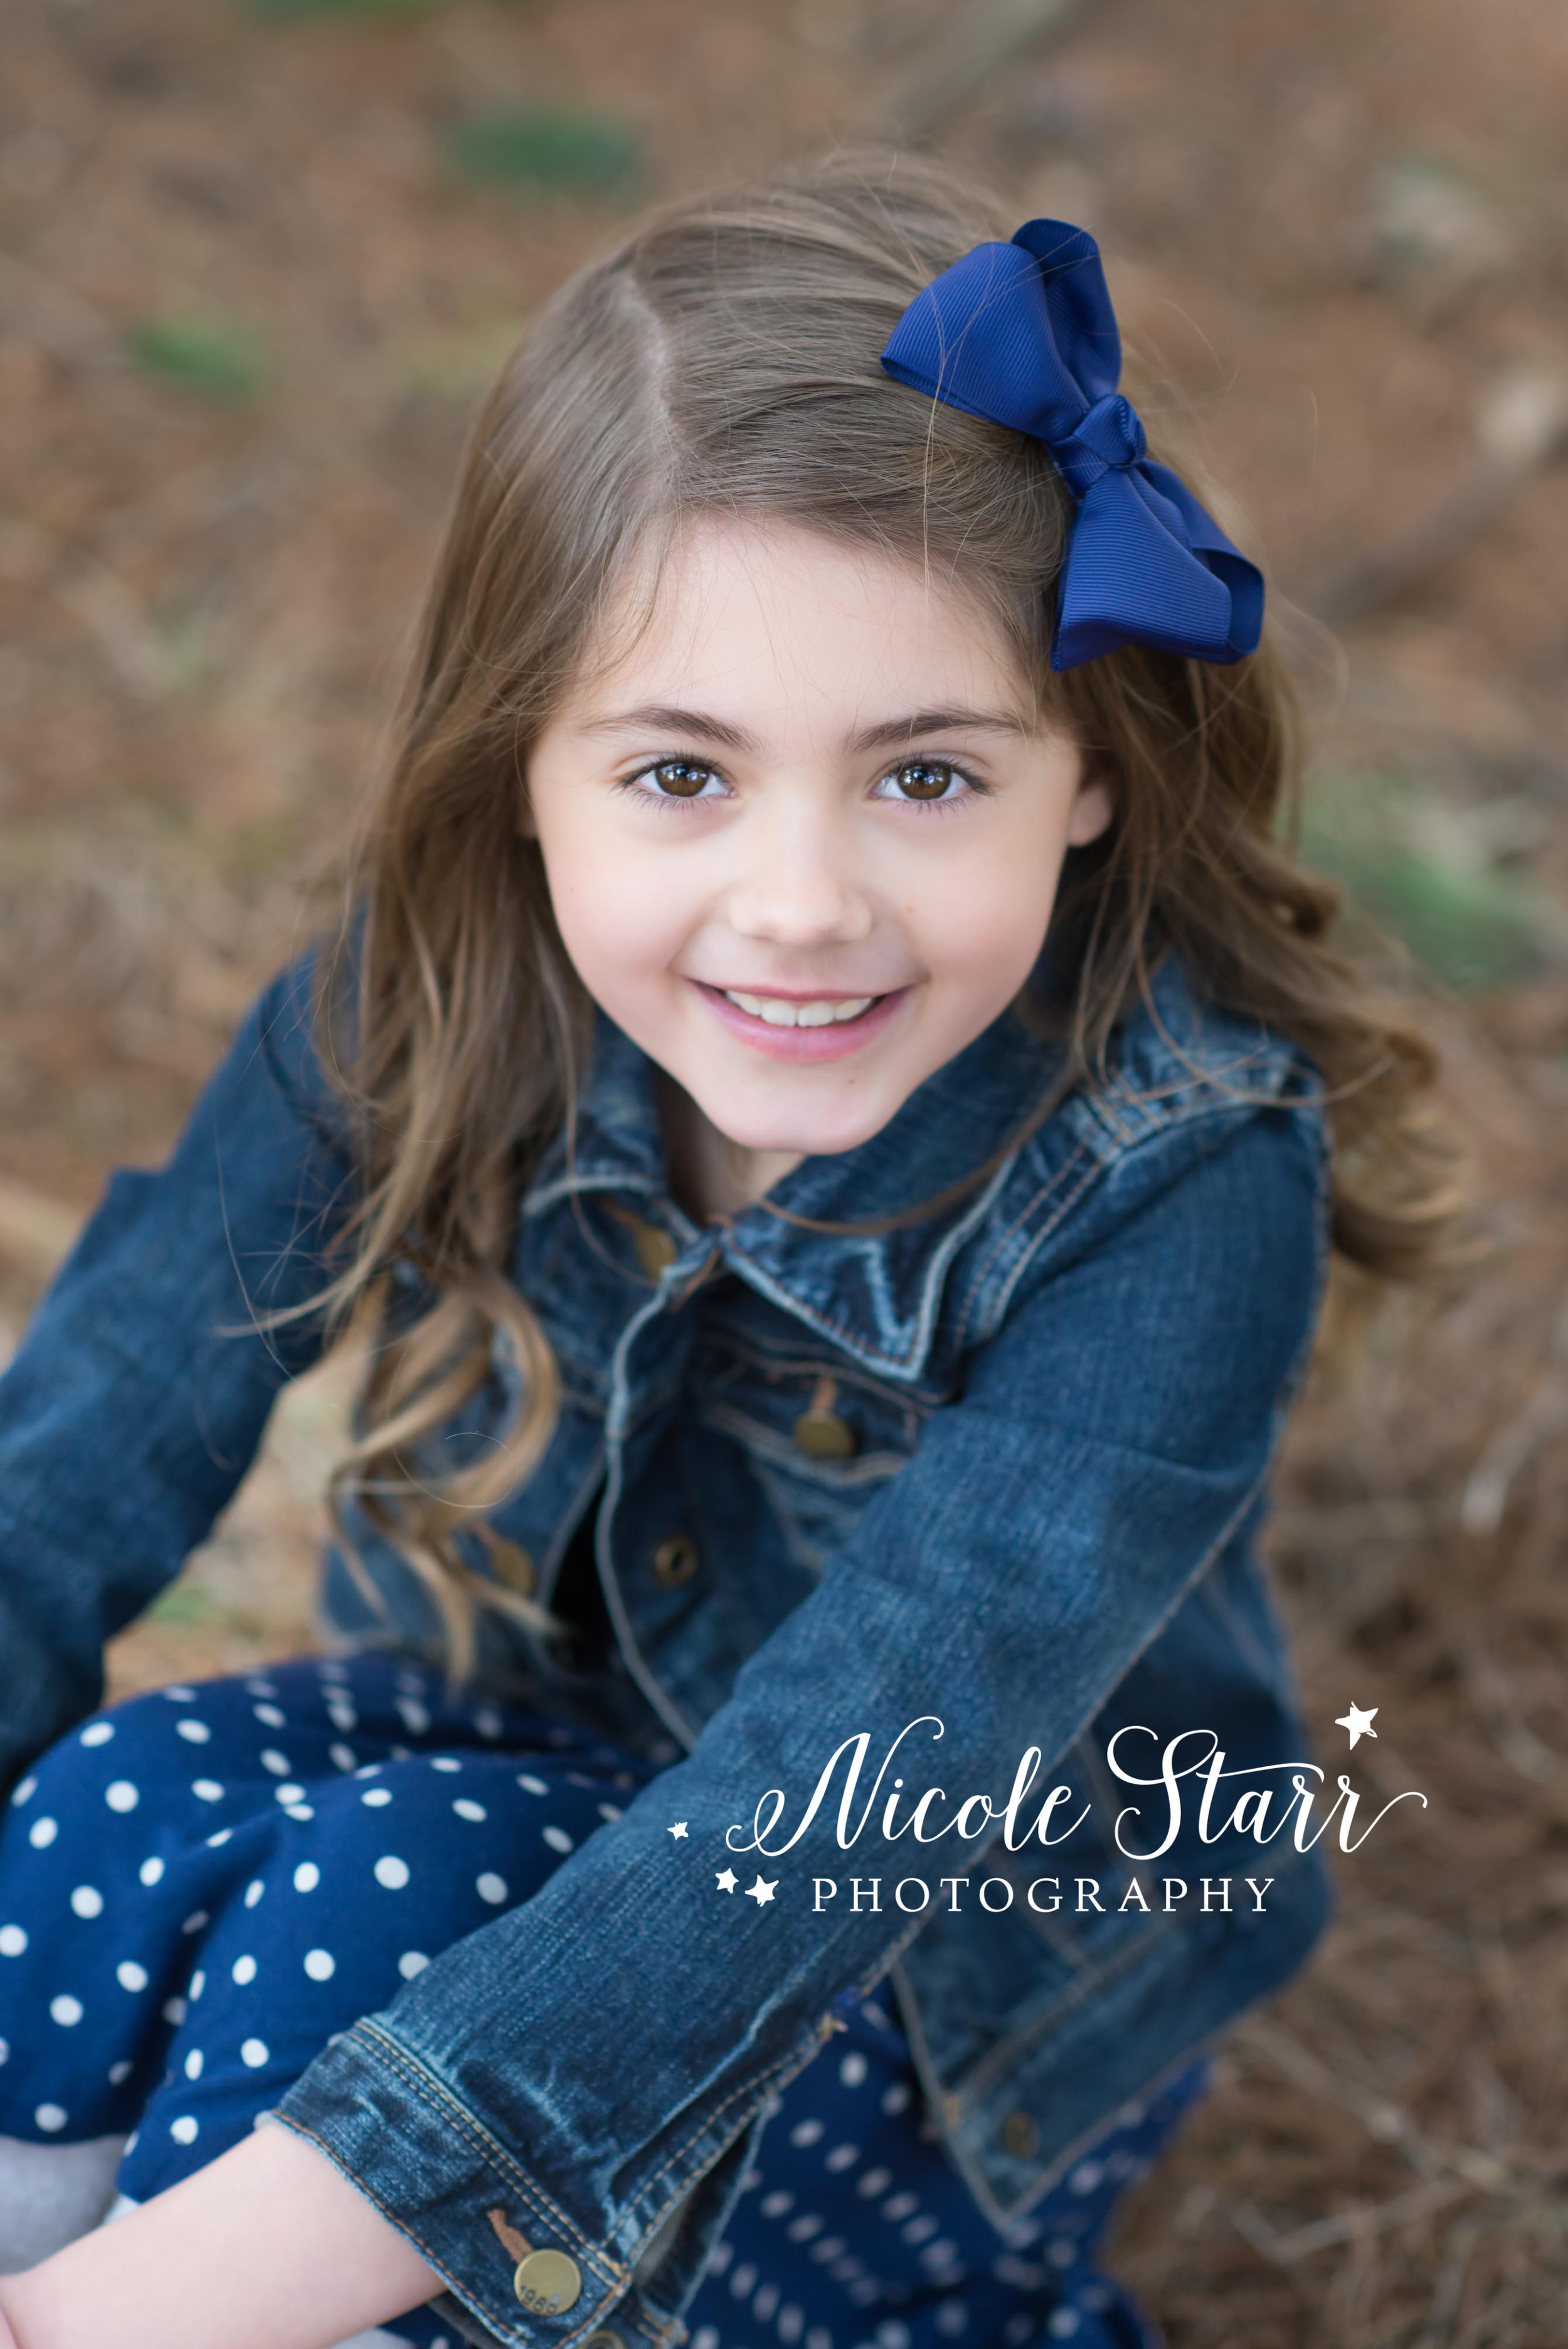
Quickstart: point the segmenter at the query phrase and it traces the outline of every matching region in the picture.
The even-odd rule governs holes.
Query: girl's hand
[[[26,2273],[0,2280],[0,2349],[325,2349],[396,2317],[437,2294],[443,2281],[327,2158],[288,2127],[273,2124],[136,2211],[92,2232]]]

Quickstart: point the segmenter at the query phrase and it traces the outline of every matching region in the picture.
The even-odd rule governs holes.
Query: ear
[[[1084,845],[1099,836],[1109,826],[1115,812],[1115,799],[1111,784],[1109,762],[1103,752],[1084,752],[1078,787],[1068,816],[1068,844],[1073,847]]]

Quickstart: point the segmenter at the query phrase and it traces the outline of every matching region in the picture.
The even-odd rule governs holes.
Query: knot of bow
[[[1053,669],[1064,670],[1126,644],[1140,644],[1220,664],[1233,663],[1256,648],[1263,617],[1264,581],[1173,471],[1148,457],[1142,422],[1117,388],[1121,367],[1120,340],[1096,243],[1086,232],[1065,222],[1035,219],[1019,229],[1010,243],[984,242],[927,285],[909,305],[881,356],[892,377],[935,399],[1037,438],[1047,445],[1078,506],[1060,582],[1051,653]]]

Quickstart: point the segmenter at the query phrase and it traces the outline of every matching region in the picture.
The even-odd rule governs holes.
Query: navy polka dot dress
[[[56,1744],[12,1794],[0,1830],[0,2135],[44,2145],[126,2136],[119,2189],[133,2203],[158,2193],[240,2141],[333,2037],[393,1997],[439,1950],[532,1895],[562,1858],[621,1811],[658,1766],[577,1727],[525,1709],[447,1700],[439,1678],[393,1659],[366,1655],[163,1690],[107,1710]],[[1026,2220],[1002,2235],[983,2218],[925,2114],[909,2046],[889,2002],[874,1992],[850,2009],[846,2025],[769,2105],[755,2162],[685,2320],[700,2349],[1015,2349],[1068,2339],[1084,2349],[1160,2349],[1160,2336],[1129,2295],[1096,2266],[1096,2251],[1123,2186],[1145,2171],[1206,2078],[1196,2064],[1146,2106],[1129,2106]],[[418,2310],[392,2328],[418,2349],[460,2349],[449,2330]]]

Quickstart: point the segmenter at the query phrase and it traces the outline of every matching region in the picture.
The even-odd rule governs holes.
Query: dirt
[[[1512,370],[1568,376],[1568,18],[1553,0],[1103,0],[1015,58],[938,128],[949,152],[1002,173],[1019,210],[1077,219],[1100,236],[1128,338],[1162,380],[1146,412],[1178,417],[1216,471],[1292,624],[1318,729],[1315,793],[1328,815],[1398,777],[1414,784],[1450,879],[1533,893],[1542,921],[1511,982],[1480,988],[1412,968],[1418,1013],[1444,1050],[1446,1094],[1472,1144],[1486,1261],[1452,1294],[1395,1303],[1357,1353],[1321,1360],[1287,1436],[1267,1547],[1295,1634],[1309,1718],[1326,1758],[1347,1702],[1379,1708],[1355,1769],[1382,1797],[1419,1787],[1339,1869],[1340,1916],[1309,1971],[1227,2042],[1218,2093],[1130,2204],[1114,2254],[1181,2349],[1558,2349],[1567,2304],[1568,1747],[1562,1701],[1568,1614],[1560,1564],[1568,1507],[1567,966],[1568,466],[1546,466],[1501,502],[1487,528],[1396,601],[1329,637],[1299,603],[1337,564],[1407,527],[1476,462],[1476,417]],[[897,81],[956,20],[934,1],[474,0],[427,8],[228,0],[11,0],[0,97],[0,1307],[11,1334],[111,1165],[156,1162],[251,992],[294,947],[371,770],[402,640],[475,400],[522,319],[641,200],[878,129]],[[163,1600],[112,1649],[115,1690],[253,1663],[311,1640],[311,1558],[344,1396],[329,1378],[292,1394],[237,1505]],[[574,188],[481,182],[453,133],[500,106],[596,125]]]

